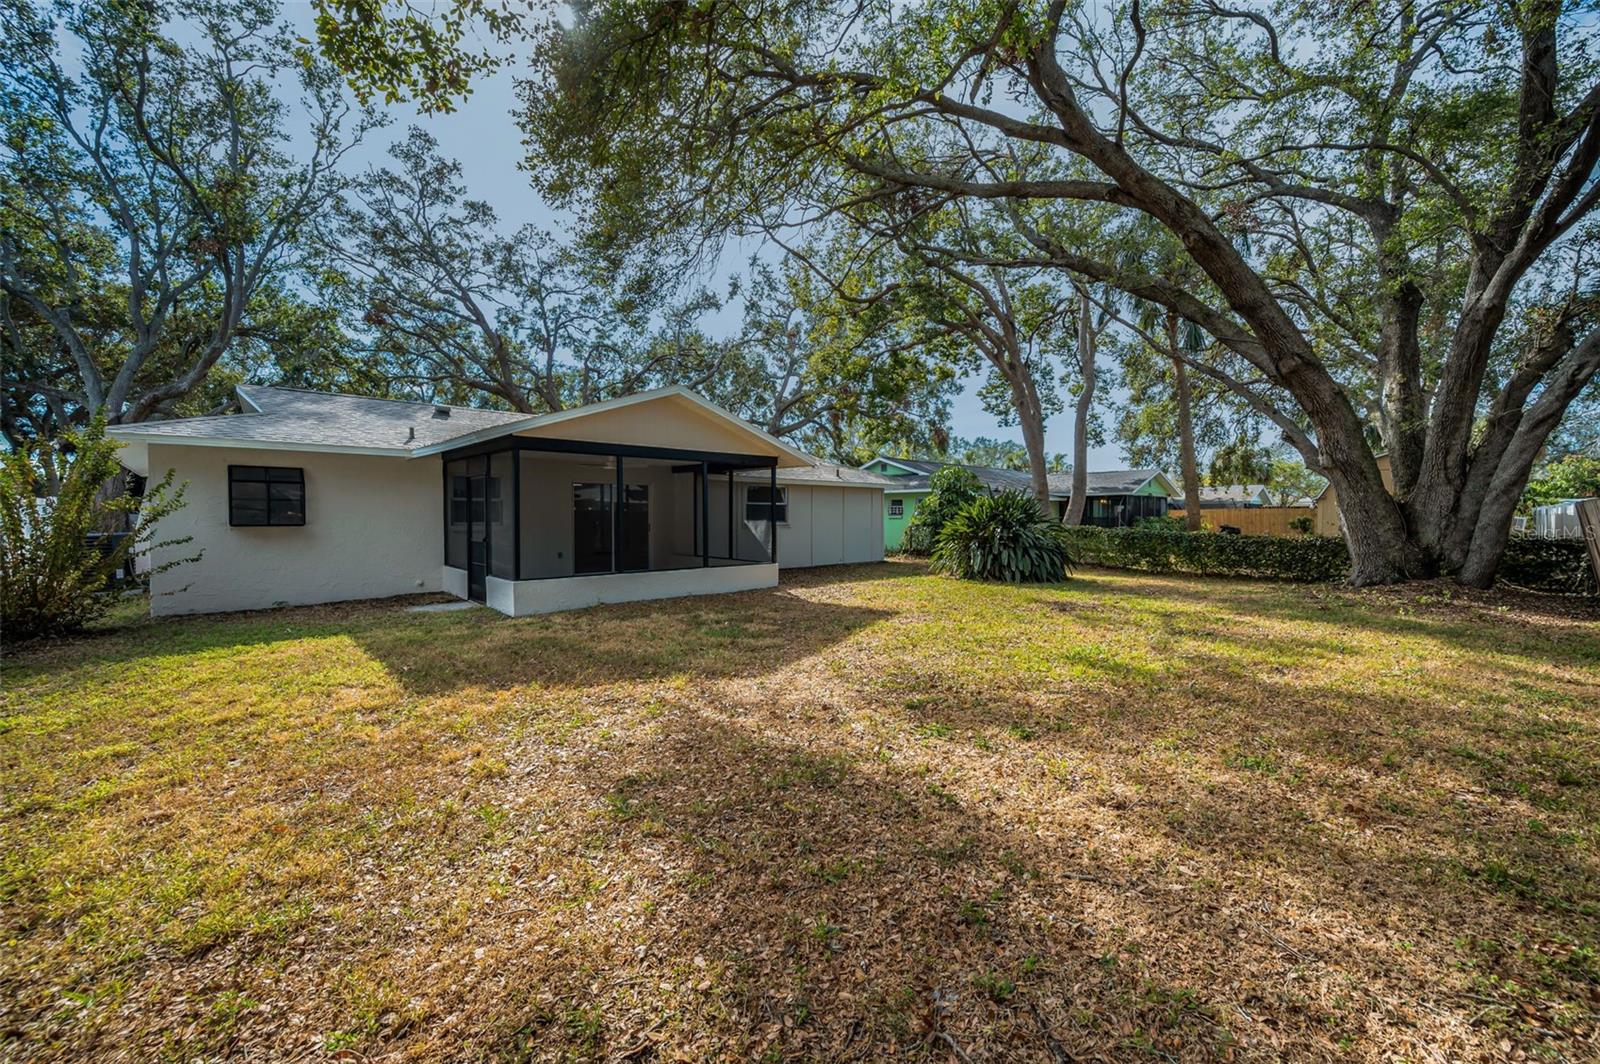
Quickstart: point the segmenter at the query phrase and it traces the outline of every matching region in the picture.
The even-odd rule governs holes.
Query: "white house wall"
[[[877,491],[845,490],[842,518],[844,561],[848,563],[858,563],[882,560],[883,554],[883,526],[880,509],[882,493]],[[878,531],[875,536],[866,531],[874,528]]]
[[[649,572],[635,572],[537,580],[510,581],[492,577],[486,579],[485,604],[507,615],[520,616],[582,608],[596,605],[713,594],[723,594],[777,586],[778,567],[767,563]]]
[[[308,604],[440,590],[443,549],[442,476],[438,461],[271,450],[150,445],[150,469],[154,479],[175,468],[178,482],[187,482],[184,507],[161,522],[159,539],[192,537],[191,543],[156,552],[156,564],[203,549],[202,559],[152,577],[151,613],[161,615],[263,608],[281,604]],[[229,526],[228,465],[302,467],[305,480],[305,526],[236,527]]]
[[[881,561],[884,556],[882,491],[875,488],[854,488],[804,485],[788,485],[789,522],[778,527],[778,551],[780,567],[789,568]]]

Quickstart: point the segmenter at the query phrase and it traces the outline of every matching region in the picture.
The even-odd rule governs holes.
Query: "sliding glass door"
[[[613,571],[613,546],[614,520],[612,514],[612,500],[614,485],[607,483],[575,483],[573,487],[574,553],[574,572],[578,575]]]
[[[628,484],[624,487],[620,520],[614,509],[616,489],[612,483],[573,483],[573,514],[574,570],[576,574],[648,570],[650,566],[649,487],[643,484]]]

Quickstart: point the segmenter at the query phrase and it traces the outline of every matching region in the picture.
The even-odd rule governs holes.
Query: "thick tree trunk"
[[[1004,370],[1012,395],[1013,406],[1016,413],[1029,463],[1031,488],[1041,512],[1049,517],[1051,511],[1048,482],[1048,469],[1044,439],[1044,415],[1032,376],[1017,357]]]
[[[1032,416],[1021,418],[1020,422],[1024,443],[1028,456],[1032,491],[1042,513],[1049,517],[1051,509],[1048,482],[1048,468],[1045,454],[1043,417],[1036,404]]]
[[[1086,507],[1089,419],[1097,383],[1095,339],[1091,318],[1090,303],[1087,292],[1080,289],[1079,298],[1077,338],[1082,386],[1075,407],[1071,494],[1064,523],[1072,526],[1081,525]]]
[[[1179,434],[1181,474],[1185,501],[1185,525],[1189,532],[1201,531],[1201,508],[1192,414],[1192,395],[1185,365],[1179,355],[1179,338],[1180,318],[1170,311],[1166,316],[1166,327],[1169,352],[1174,372],[1175,394]]]
[[[1457,578],[1468,586],[1486,588],[1493,582],[1509,538],[1513,512],[1531,474],[1533,463],[1573,399],[1582,392],[1600,371],[1600,328],[1591,332],[1563,358],[1550,375],[1543,392],[1524,412],[1514,434],[1505,446],[1476,513],[1471,543]]]
[[[1382,282],[1393,291],[1380,299],[1379,369],[1381,378],[1380,428],[1389,456],[1396,497],[1403,499],[1409,495],[1416,482],[1422,461],[1426,423],[1426,391],[1422,382],[1418,332],[1423,296],[1417,286],[1408,281],[1392,281],[1386,278]]]
[[[1316,433],[1322,463],[1338,495],[1352,560],[1351,582],[1358,585],[1388,583],[1434,575],[1432,559],[1410,534],[1400,507],[1385,488],[1358,417],[1342,386],[1335,382],[1294,320],[1206,211],[1140,165],[1119,142],[1101,132],[1078,103],[1072,80],[1059,65],[1052,41],[1028,53],[1028,78],[1037,96],[1057,119],[1064,147],[1093,164],[1115,184],[1117,194],[1182,238],[1188,255],[1215,284],[1230,307],[1246,325],[1259,348],[1236,349],[1294,397]],[[1056,29],[1065,3],[1053,0],[1049,10]]]

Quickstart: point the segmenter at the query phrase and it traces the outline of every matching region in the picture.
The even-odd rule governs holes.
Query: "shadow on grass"
[[[1097,569],[1082,571],[1062,586],[1075,593],[1123,598],[1148,592],[1151,599],[1171,598],[1174,588],[1193,588],[1192,594],[1161,612],[1182,624],[1195,623],[1182,605],[1204,606],[1220,617],[1285,620],[1380,634],[1424,637],[1469,652],[1519,657],[1564,666],[1600,666],[1600,603],[1518,592],[1504,597],[1515,606],[1516,617],[1496,618],[1492,606],[1457,588],[1447,600],[1442,593],[1408,587],[1359,591],[1334,585],[1276,583],[1244,578],[1224,578]],[[1076,623],[1102,627],[1119,623],[1116,614],[1067,609]],[[1338,638],[1304,636],[1307,647],[1337,654],[1347,653]],[[1554,628],[1525,623],[1540,618],[1553,622]],[[1473,611],[1450,614],[1452,601]]]
[[[602,1060],[638,1050],[639,1024],[622,1007],[644,987],[647,1014],[670,1017],[676,1044],[735,1059],[878,1060],[893,1052],[920,1049],[935,1060],[968,1046],[978,1056],[1068,1060],[1098,1053],[1141,1055],[1152,1044],[1220,1056],[1232,1042],[1231,1017],[1206,987],[1163,983],[1103,920],[1109,887],[1059,872],[1063,859],[917,772],[891,768],[847,747],[775,742],[746,726],[762,723],[749,711],[734,725],[686,699],[581,769],[577,784],[587,797],[571,814],[594,819],[587,864],[608,868],[611,878],[538,936],[561,961],[516,983],[529,989],[487,1033],[487,1057],[506,1060],[570,1050]],[[1151,920],[1169,901],[1131,904]],[[507,939],[499,945],[510,964],[523,946]]]
[[[7,674],[19,680],[40,674],[67,673],[160,658],[178,662],[199,656],[243,652],[287,642],[352,639],[411,693],[434,696],[465,688],[498,689],[519,686],[561,688],[690,675],[701,679],[759,675],[819,652],[892,615],[891,610],[809,601],[779,589],[608,606],[513,619],[485,608],[437,613],[411,613],[408,600],[375,601],[212,616],[155,619],[32,648],[8,662]],[[827,579],[816,575],[808,587]]]
[[[1375,934],[1350,935],[1341,956],[1323,955],[1317,961],[1380,972],[1421,939],[1433,943],[1440,966],[1462,973],[1459,994],[1496,1008],[1496,994],[1534,993],[1561,1005],[1569,1030],[1600,974],[1587,943],[1600,939],[1599,864],[1585,840],[1600,810],[1600,720],[1577,692],[1561,704],[1549,695],[1511,707],[1482,704],[1482,692],[1436,677],[1390,690],[1338,687],[1306,676],[1244,671],[1235,658],[1184,660],[1185,682],[1165,692],[1091,685],[1085,690],[1043,690],[1026,697],[947,676],[899,670],[858,682],[880,701],[917,689],[901,708],[910,731],[935,748],[945,743],[1031,760],[1027,773],[1043,792],[1083,789],[1113,808],[1118,829],[1146,839],[1169,839],[1184,861],[1271,883],[1335,928],[1377,927]],[[1581,693],[1584,684],[1559,684],[1544,676],[1546,684]],[[1592,1016],[1576,1029],[1594,1031]]]

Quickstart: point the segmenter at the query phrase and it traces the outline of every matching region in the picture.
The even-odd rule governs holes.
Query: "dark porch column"
[[[624,458],[620,454],[615,457],[616,469],[616,483],[612,509],[613,531],[611,555],[612,559],[611,572],[619,572],[618,560],[621,555],[623,537],[625,533],[625,522],[623,518],[623,509],[625,497],[624,466]]]
[[[701,524],[702,534],[701,543],[702,567],[709,567],[709,463],[702,461],[700,465],[699,478],[701,487],[700,504]]]

